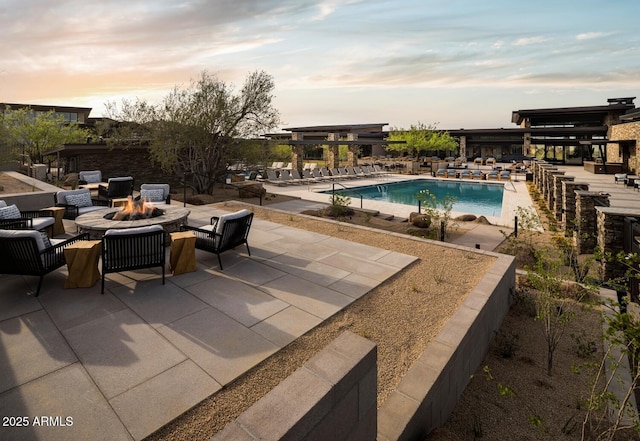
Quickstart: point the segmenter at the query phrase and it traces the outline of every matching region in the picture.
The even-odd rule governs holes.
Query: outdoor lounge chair
[[[78,189],[76,190],[62,190],[57,192],[54,196],[55,202],[55,206],[65,208],[64,218],[67,219],[73,220],[80,215],[93,211],[106,208],[108,204],[107,202],[101,202],[91,198],[91,193],[89,189]]]
[[[0,200],[0,228],[21,229],[29,229],[43,231],[47,230],[52,234],[55,221],[52,210],[19,210],[15,204],[7,205],[4,200]]]
[[[497,170],[496,172],[495,170],[486,174],[486,179],[489,180],[497,180],[499,179],[499,175]]]
[[[310,179],[305,177],[301,176],[300,172],[296,169],[292,169],[290,173],[292,178],[295,183],[299,183],[300,184],[310,182]],[[311,181],[313,180],[312,178]]]
[[[312,174],[311,169],[303,169],[302,174],[303,179],[304,179],[309,183],[314,182],[318,182],[321,180],[321,176],[320,178],[316,177]]]
[[[459,175],[460,178],[465,179],[470,179],[471,177],[471,171],[467,169],[466,169],[462,171],[461,171]]]
[[[52,239],[45,238],[41,232],[30,230],[0,230],[0,274],[40,276],[36,292],[36,298],[39,294],[43,279],[45,275],[65,265],[64,248],[70,244],[80,240],[88,240],[89,235],[85,233],[66,240]]]
[[[180,228],[184,231],[193,231],[196,236],[196,248],[216,254],[219,262],[220,270],[223,270],[220,254],[225,251],[235,248],[242,244],[246,245],[247,253],[251,255],[247,239],[254,214],[246,210],[241,210],[234,213],[223,215],[219,217],[212,217],[210,221],[210,225],[199,227],[195,227],[184,225]]]
[[[499,179],[502,180],[511,180],[511,171],[509,170],[501,170],[499,174]]]
[[[102,238],[102,280],[101,293],[104,294],[105,274],[147,268],[162,267],[162,284],[165,284],[165,233],[161,225],[152,225],[143,227],[107,230]]]
[[[614,175],[614,183],[616,184],[620,182],[621,182],[624,184],[626,184],[627,176],[627,174],[623,173],[619,173]]]
[[[475,180],[483,180],[484,178],[482,171],[478,170],[472,170],[471,173],[471,178]]]
[[[436,170],[436,177],[440,177],[445,178],[447,177],[447,170],[443,168]]]
[[[97,184],[102,183],[102,174],[100,170],[92,170],[90,171],[80,171],[78,174],[78,185]]]
[[[145,199],[155,204],[171,204],[170,185],[168,184],[142,184],[140,188],[140,199]]]
[[[120,198],[126,198],[133,194],[134,179],[130,176],[126,177],[121,177],[109,178],[106,186],[102,185],[98,186],[98,200],[102,202],[107,202],[110,206],[113,199]]]

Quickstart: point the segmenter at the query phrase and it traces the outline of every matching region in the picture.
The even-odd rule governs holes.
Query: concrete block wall
[[[515,260],[510,256],[497,255],[497,260],[482,280],[474,289],[438,335],[429,345],[418,360],[405,376],[397,388],[383,404],[378,413],[378,441],[401,441],[418,440],[442,424],[447,420],[460,396],[487,353],[489,346],[508,311],[515,286]]]
[[[374,343],[353,333],[346,331],[246,411],[214,437],[213,441],[229,441],[262,439],[266,440],[313,441],[335,440],[370,441],[376,439],[377,415],[377,351]]]

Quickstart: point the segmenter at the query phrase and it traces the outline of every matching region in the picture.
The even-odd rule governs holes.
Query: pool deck
[[[501,216],[485,216],[492,224],[507,227],[512,226],[516,208],[534,206],[527,189],[524,175],[518,176],[518,180],[502,181],[482,181],[466,179],[440,178],[435,178],[428,174],[414,175],[387,173],[368,178],[361,178],[298,184],[276,185],[265,182],[264,185],[269,193],[280,194],[298,198],[308,202],[310,209],[325,205],[329,202],[330,195],[321,192],[334,189],[337,191],[346,188],[385,184],[418,179],[435,180],[445,182],[454,182],[483,183],[493,185],[504,185],[504,194]],[[352,206],[387,214],[402,218],[408,218],[410,213],[418,211],[417,205],[407,205],[364,199],[360,207],[360,198],[352,197],[351,202]],[[451,212],[454,217],[466,213],[458,212]]]

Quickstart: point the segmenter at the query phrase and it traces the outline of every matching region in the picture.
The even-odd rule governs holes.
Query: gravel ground
[[[260,218],[385,249],[416,256],[419,260],[334,316],[292,343],[226,387],[147,438],[147,440],[206,440],[215,434],[344,331],[348,330],[374,341],[378,347],[378,406],[393,391],[403,376],[494,261],[492,257],[442,247],[433,243],[390,235],[340,224],[321,221],[308,217],[276,212],[259,207],[251,207]],[[233,203],[223,203],[221,208],[236,209],[240,205]]]

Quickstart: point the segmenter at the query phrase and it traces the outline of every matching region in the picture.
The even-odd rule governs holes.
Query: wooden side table
[[[98,262],[101,255],[101,241],[97,240],[87,241],[81,240],[67,246],[64,250],[64,254],[68,269],[69,274],[64,286],[64,288],[85,288],[93,286],[100,278],[100,273],[98,269]]]
[[[54,219],[54,223],[52,235],[55,236],[65,234],[65,230],[64,226],[63,219],[65,212],[65,207],[49,207],[45,209],[53,211]]]
[[[123,207],[127,205],[128,203],[129,198],[128,197],[126,198],[115,198],[111,200],[111,207],[114,208],[119,207]]]
[[[171,242],[170,247],[170,268],[173,274],[176,275],[188,272],[192,272],[196,271],[195,247],[196,237],[192,231],[186,231],[182,232],[176,232],[170,233]]]

